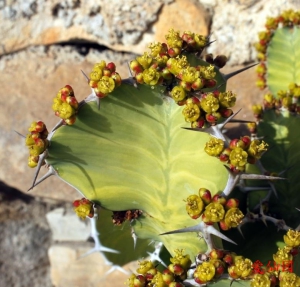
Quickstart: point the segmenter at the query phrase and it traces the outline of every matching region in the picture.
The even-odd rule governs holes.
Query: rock
[[[52,237],[54,241],[85,241],[89,238],[90,232],[90,228],[89,220],[80,220],[76,214],[71,208],[67,209],[61,207],[48,212],[46,215],[47,220],[52,232]]]
[[[51,236],[51,232],[46,221],[45,214],[55,205],[45,202],[38,201],[32,197],[8,186],[0,181],[0,227],[1,231],[0,236],[0,286],[29,287],[52,287],[50,276],[49,259],[48,261],[47,250],[50,246],[52,242]]]
[[[291,8],[296,9],[300,9],[300,1],[290,1],[280,0],[275,2],[271,1],[240,0],[238,1],[216,0],[212,2],[215,6],[210,6],[213,11],[213,16],[211,28],[211,39],[216,41],[208,48],[208,52],[215,55],[222,54],[229,57],[229,65],[238,65],[256,61],[256,53],[253,44],[258,41],[258,32],[265,30],[264,26],[267,18],[276,16],[283,11]],[[207,1],[200,1],[205,2],[204,4],[208,5]]]
[[[175,24],[178,16],[185,21],[185,25],[179,24],[181,29],[190,29],[196,26],[197,30],[207,33],[208,26],[206,13],[199,2],[190,0],[186,1],[180,0],[168,6],[173,0],[160,0],[146,1],[142,0],[116,1],[105,0],[98,3],[91,0],[86,1],[70,0],[59,1],[55,0],[48,1],[36,0],[18,1],[2,1],[0,5],[0,19],[1,23],[0,34],[2,41],[0,48],[0,55],[7,54],[23,49],[31,45],[49,45],[64,42],[89,42],[103,45],[115,50],[141,53],[149,43],[155,39],[157,34],[170,28],[169,23]],[[174,13],[168,13],[169,8]],[[176,10],[180,9],[179,15]]]
[[[1,107],[4,112],[0,113],[0,160],[2,168],[0,172],[0,180],[24,192],[30,188],[36,169],[30,169],[27,165],[28,151],[24,143],[24,139],[18,135],[15,131],[25,135],[32,121],[37,120],[43,120],[50,131],[58,121],[51,109],[53,99],[60,88],[69,83],[73,87],[76,96],[80,101],[90,94],[90,89],[80,70],[89,73],[95,63],[103,59],[108,62],[114,61],[122,77],[128,77],[127,63],[135,57],[131,54],[117,53],[108,50],[98,51],[94,49],[80,49],[75,46],[56,46],[46,47],[38,46],[10,55],[0,57],[0,69],[1,73],[0,82],[2,93],[0,101]],[[66,184],[53,176],[33,189],[30,193],[37,196],[48,197],[64,201],[71,201],[82,196]],[[41,174],[45,173],[48,169],[42,168]]]
[[[199,1],[191,0],[178,0],[174,2],[163,6],[159,15],[158,21],[154,23],[153,28],[155,33],[154,37],[155,41],[165,42],[165,36],[170,28],[183,32],[188,30],[199,34],[206,35],[209,33],[208,29],[210,21],[211,20],[209,15],[206,11],[204,7]]]
[[[79,258],[85,253],[91,249],[94,245],[87,246],[87,244],[78,243],[76,244],[69,245],[58,244],[51,246],[48,252],[51,266],[51,278],[55,287],[63,287],[67,286],[80,287],[99,287],[97,286],[106,287],[123,287],[125,282],[130,275],[131,271],[137,268],[137,262],[130,263],[123,267],[129,274],[125,274],[117,270],[110,273],[112,265],[106,265],[103,255],[99,253],[93,253],[87,257]]]

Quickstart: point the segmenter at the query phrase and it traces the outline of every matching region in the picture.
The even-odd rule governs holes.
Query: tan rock
[[[161,42],[165,42],[165,36],[170,28],[183,32],[188,30],[202,35],[208,35],[208,30],[210,18],[208,14],[205,10],[203,6],[197,1],[191,0],[178,0],[174,2],[167,5],[164,5],[160,12],[158,20],[153,26],[155,33],[155,40]]]
[[[177,19],[184,19],[185,27],[194,28],[197,24],[197,30],[207,31],[207,26],[205,12],[197,1],[186,1],[182,0],[174,2],[171,6],[167,5],[173,0],[160,0],[146,1],[142,0],[114,1],[107,0],[96,2],[91,0],[85,1],[44,1],[38,0],[26,1],[18,0],[5,3],[0,8],[0,20],[1,24],[0,31],[0,36],[2,40],[0,48],[0,55],[9,53],[23,49],[31,45],[47,45],[70,41],[75,42],[86,41],[103,45],[115,50],[142,53],[147,45],[156,38],[156,35],[170,28],[170,24],[178,26],[183,24]],[[162,12],[156,27],[151,27],[157,20],[161,10]],[[168,9],[173,12],[168,14]]]
[[[272,1],[239,0],[235,1],[221,0],[216,0],[211,2],[214,3],[213,10],[213,16],[211,28],[211,39],[216,41],[209,47],[208,51],[216,55],[223,54],[227,56],[231,65],[240,65],[246,63],[252,62],[256,60],[256,52],[253,44],[258,41],[258,32],[265,30],[265,24],[267,17],[274,17],[283,11],[289,9],[300,9],[300,1],[288,1],[284,0]]]
[[[49,249],[48,253],[51,266],[51,276],[52,282],[55,287],[63,287],[67,286],[78,287],[87,287],[85,286],[94,287],[125,287],[124,283],[130,275],[131,271],[137,269],[137,262],[130,263],[123,267],[129,274],[125,274],[117,270],[110,273],[111,265],[106,265],[103,255],[99,253],[94,253],[86,257],[79,258],[93,246],[88,247],[86,244],[80,243],[77,244],[54,245]]]

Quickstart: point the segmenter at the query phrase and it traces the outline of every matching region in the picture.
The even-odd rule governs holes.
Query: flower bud
[[[222,259],[224,256],[224,251],[220,249],[212,249],[209,254],[209,257],[212,259]]]
[[[208,205],[211,201],[212,197],[211,196],[211,192],[207,189],[204,188],[200,188],[199,191],[199,196],[205,204],[206,205]]]
[[[218,68],[222,68],[227,64],[225,63],[229,60],[228,59],[225,55],[218,55],[213,61],[213,62]]]
[[[231,199],[228,199],[225,205],[225,209],[236,208],[239,206],[239,200],[234,198],[229,198]]]

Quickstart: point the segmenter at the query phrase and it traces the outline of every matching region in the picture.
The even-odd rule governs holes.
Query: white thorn
[[[102,252],[119,253],[119,251],[106,247],[102,245],[99,239],[99,233],[97,229],[97,215],[96,215],[92,218],[87,217],[90,219],[91,227],[91,231],[90,235],[94,241],[95,246],[80,257],[81,258],[96,252],[100,252],[100,253],[104,259],[106,265],[112,265],[112,261],[111,263]]]
[[[131,237],[133,238],[134,250],[136,248],[137,238],[137,236],[134,230],[133,226],[131,226],[131,222],[130,221],[131,231]]]
[[[206,227],[206,231],[209,233],[219,237],[222,239],[227,241],[233,244],[237,245],[237,243],[236,243],[224,235],[219,231],[212,226],[210,225]]]
[[[51,176],[57,174],[52,166],[50,166],[48,172],[37,181],[36,181],[39,174],[39,172],[44,162],[44,159],[47,158],[48,154],[48,151],[46,150],[45,149],[44,153],[39,156],[39,159],[37,167],[32,184],[32,186],[27,190],[29,191],[32,189],[47,178]]]
[[[147,254],[151,257],[149,258],[152,262],[156,261],[160,262],[164,267],[168,267],[167,266],[160,257],[159,255],[163,246],[164,245],[160,242],[156,243],[155,244],[155,250],[151,253],[152,252],[147,252]]]

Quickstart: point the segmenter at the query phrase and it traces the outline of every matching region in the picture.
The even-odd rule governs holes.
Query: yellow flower
[[[148,53],[146,52],[141,56],[137,57],[136,59],[141,66],[145,69],[149,68],[153,60],[152,56]]]
[[[247,278],[252,272],[252,266],[253,264],[251,260],[246,258],[246,259],[241,256],[236,259],[235,257],[235,262],[233,266],[230,267],[233,267],[234,265],[234,271],[237,277],[235,278]],[[229,267],[228,270],[229,272]]]
[[[176,102],[184,100],[186,96],[186,92],[182,86],[175,86],[170,93],[172,97]]]
[[[103,74],[102,70],[98,69],[97,70],[93,70],[90,74],[90,80],[95,81],[99,81],[101,78]]]
[[[205,79],[214,79],[216,75],[215,68],[213,65],[210,65],[206,67],[201,67],[200,73],[201,71],[201,76]]]
[[[71,116],[75,114],[75,109],[71,107],[68,103],[63,102],[59,107],[58,109],[59,117],[63,119],[67,119],[71,117]]]
[[[211,113],[217,111],[219,108],[219,100],[211,93],[209,93],[201,99],[200,104],[202,109],[207,113]]]
[[[208,42],[208,41],[207,37],[202,35],[196,34],[194,34],[194,39],[196,43],[198,48],[201,48],[205,46]]]
[[[188,67],[182,70],[182,80],[185,82],[189,83],[193,83],[198,77],[199,79],[200,73],[200,72],[195,69],[197,68],[193,67]]]
[[[197,104],[189,103],[185,105],[185,107],[182,112],[184,116],[186,121],[189,122],[193,122],[197,120],[200,116],[200,109]]]
[[[99,91],[103,94],[107,94],[111,93],[114,89],[115,88],[115,84],[114,80],[110,77],[106,76],[103,76],[99,81],[97,86]]]
[[[145,69],[143,72],[143,79],[146,84],[151,85],[156,85],[160,77],[159,71],[158,73],[157,70],[153,68],[148,68],[150,69]]]
[[[203,210],[204,206],[204,204],[201,198],[197,195],[191,195],[187,198],[186,209],[187,212],[191,218],[196,219],[200,216]]]
[[[181,48],[182,46],[183,41],[179,34],[179,32],[174,30],[175,29],[170,29],[168,33],[165,37],[168,45],[171,48],[175,48],[173,47]]]
[[[234,106],[236,101],[236,94],[235,94],[231,91],[227,91],[225,92],[221,92],[219,95],[219,99],[220,105],[224,107],[229,108]]]
[[[183,250],[181,249],[177,249],[173,252],[175,252],[175,256],[171,258],[170,259],[171,263],[175,264],[179,264],[181,266],[186,270],[189,268],[192,262],[191,263],[190,256],[187,254],[183,254]]]
[[[242,212],[237,208],[231,208],[226,212],[224,220],[226,224],[229,228],[236,227],[240,224],[244,216]]]
[[[145,275],[148,271],[156,267],[154,266],[153,262],[146,260],[145,260],[143,261],[138,262],[139,266],[136,271],[140,274],[141,274]]]
[[[263,141],[260,142],[259,140],[253,140],[250,145],[249,149],[248,150],[248,154],[256,158],[257,159],[259,159],[266,150],[267,150],[268,144]]]
[[[204,213],[206,223],[207,222],[218,222],[224,218],[225,211],[223,205],[217,202],[213,202],[206,206]]]
[[[215,268],[213,264],[209,262],[203,262],[202,264],[198,265],[194,273],[194,277],[201,281],[202,283],[208,282],[213,279],[213,278],[215,274]]]
[[[211,137],[209,141],[210,142],[207,142],[204,149],[207,154],[211,156],[219,156],[222,152],[224,148],[224,144],[223,140],[213,137]]]
[[[177,56],[176,58],[172,58],[168,59],[167,63],[167,67],[172,74],[176,76],[184,69],[190,66],[186,57],[187,56],[181,56],[183,57]]]
[[[291,247],[286,246],[282,248],[278,248],[278,249],[277,253],[273,255],[273,258],[276,263],[281,265],[285,261],[291,261],[293,258],[291,254],[290,253]]]
[[[279,278],[280,281],[279,286],[282,287],[299,287],[300,285],[300,279],[296,274],[287,272],[281,272]]]
[[[267,274],[255,274],[252,281],[251,280],[250,286],[253,287],[269,287],[271,286],[271,282]]]
[[[292,247],[298,247],[300,244],[300,232],[298,231],[292,230],[288,230],[287,234],[285,235],[284,236],[284,241],[287,246]]]
[[[150,43],[149,46],[148,46],[151,51],[151,56],[154,57],[158,56],[160,53],[165,52],[162,43],[158,42],[153,42],[155,43]]]
[[[230,162],[232,165],[238,168],[242,168],[246,165],[248,156],[247,152],[242,149],[243,148],[235,147],[231,152],[229,156]]]

